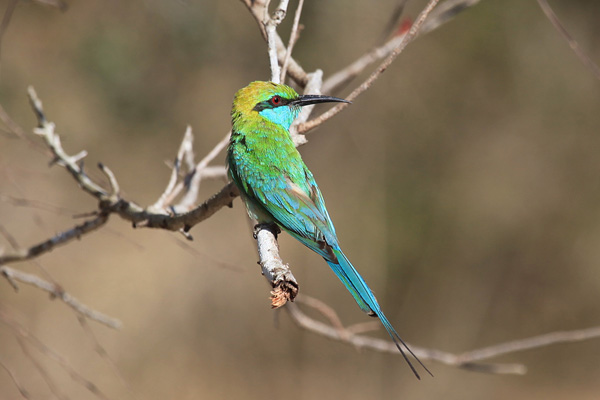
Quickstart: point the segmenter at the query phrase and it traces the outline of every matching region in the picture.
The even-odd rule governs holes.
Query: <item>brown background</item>
[[[389,318],[409,343],[456,352],[553,331],[583,328],[599,324],[600,300],[600,99],[599,84],[548,22],[534,0],[485,0],[444,27],[414,42],[376,83],[348,109],[313,133],[301,151],[323,192],[343,247],[376,293]],[[121,332],[89,323],[139,399],[285,398],[538,399],[597,399],[600,392],[600,349],[599,340],[544,348],[494,359],[527,364],[528,374],[521,377],[472,373],[428,362],[436,377],[417,383],[400,357],[362,351],[298,330],[283,312],[278,316],[268,308],[268,288],[256,264],[255,244],[240,200],[192,230],[194,243],[172,233],[137,229],[114,216],[106,228],[32,262],[13,266],[41,275],[38,262],[77,299],[124,322]],[[4,39],[0,77],[0,102],[27,132],[36,124],[25,97],[26,85],[35,85],[70,154],[87,149],[86,169],[97,178],[96,163],[101,160],[116,173],[125,196],[145,205],[156,201],[170,176],[164,161],[173,158],[187,123],[193,125],[197,154],[202,157],[228,130],[231,99],[235,91],[250,81],[269,78],[266,50],[255,23],[240,1],[72,1],[67,12],[20,1]],[[48,168],[48,157],[27,142],[0,135],[0,195],[39,200],[64,209],[47,211],[0,201],[0,223],[25,247],[73,226],[72,214],[94,210],[95,204],[60,167]],[[358,57],[376,42],[395,2],[333,0],[307,2],[302,19],[305,29],[294,54],[307,70],[322,68],[329,75]],[[70,309],[36,289],[24,287],[16,294],[5,281],[0,282],[0,305],[113,399],[133,398],[95,350]],[[346,324],[369,321],[320,258],[284,235],[280,241],[283,258],[290,263],[303,291],[332,305]],[[592,58],[600,61],[600,4],[596,1],[555,2],[558,15]],[[53,396],[7,326],[0,325],[0,361],[10,367],[35,400]],[[32,356],[46,368],[63,393],[74,399],[95,398],[45,355],[31,349]],[[12,399],[20,396],[5,372],[0,370],[0,399]],[[201,198],[212,195],[224,182],[204,182]],[[409,15],[417,15],[423,1],[410,4]],[[279,30],[287,41],[291,16]]]

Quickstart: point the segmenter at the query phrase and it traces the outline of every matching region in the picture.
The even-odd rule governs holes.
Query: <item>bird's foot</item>
[[[274,223],[259,223],[254,226],[253,231],[253,235],[254,239],[257,239],[258,232],[262,230],[266,230],[270,231],[277,239],[278,234],[281,233],[281,228],[280,230],[279,226]]]

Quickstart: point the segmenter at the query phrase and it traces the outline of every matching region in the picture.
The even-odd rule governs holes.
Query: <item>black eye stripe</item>
[[[253,109],[254,111],[258,111],[259,112],[265,109],[270,109],[274,108],[288,105],[291,101],[290,99],[287,99],[283,97],[279,96],[280,100],[278,104],[273,106],[272,101],[273,97],[267,100],[261,102],[257,104],[256,105]]]

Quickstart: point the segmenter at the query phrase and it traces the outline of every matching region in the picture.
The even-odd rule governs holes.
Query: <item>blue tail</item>
[[[425,370],[432,376],[434,376],[417,357],[401,338],[382,311],[374,295],[362,277],[356,270],[341,250],[333,249],[333,252],[337,258],[337,263],[325,259],[338,278],[342,281],[363,311],[373,316],[377,316],[380,320],[414,374],[420,380],[420,376],[406,355],[404,349],[410,353]]]

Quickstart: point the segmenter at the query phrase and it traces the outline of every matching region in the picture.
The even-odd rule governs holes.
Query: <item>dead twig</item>
[[[600,326],[586,329],[558,332],[554,332],[533,337],[499,344],[458,354],[411,345],[410,346],[416,356],[423,360],[432,360],[447,365],[478,372],[498,374],[511,374],[522,375],[527,372],[527,368],[521,364],[510,364],[484,363],[484,361],[500,356],[561,343],[568,343],[600,338]],[[344,342],[359,348],[365,348],[375,351],[393,354],[399,354],[394,344],[388,340],[359,335],[347,328],[341,327],[337,324],[329,325],[313,319],[304,314],[296,304],[288,304],[285,308],[295,323],[301,328],[333,340]],[[304,301],[305,296],[298,299],[304,299],[300,302],[313,307],[311,302]]]
[[[290,60],[293,48],[299,37],[299,22],[302,11],[304,0],[299,0],[297,8],[295,14],[289,40],[281,70],[281,75],[280,82],[285,83],[285,79],[288,65]]]
[[[26,399],[30,399],[32,397],[30,397],[28,392],[19,382],[16,377],[16,375],[1,359],[0,361],[0,367],[2,367],[7,373],[15,386],[19,392],[22,398]]]
[[[415,22],[409,31],[391,53],[366,80],[353,91],[346,99],[352,101],[369,88],[392,63],[397,57],[416,36],[425,21],[440,0],[429,0],[427,5],[420,14]],[[318,117],[302,124],[298,128],[298,133],[304,133],[318,126],[327,120],[331,118],[348,106],[348,103],[342,103],[333,107]]]
[[[81,375],[65,358],[45,344],[22,325],[12,318],[4,311],[0,309],[0,321],[12,330],[17,337],[22,339],[33,346],[41,353],[58,364],[63,370],[67,372],[74,381],[82,386],[97,397],[103,400],[108,400],[108,397],[100,390],[96,384]]]
[[[580,60],[592,73],[597,79],[600,79],[600,69],[597,64],[586,55],[577,42],[568,32],[558,18],[546,0],[537,0],[540,7],[554,27],[568,43],[571,48]]]
[[[108,215],[104,214],[100,214],[95,218],[78,225],[66,231],[60,233],[51,238],[29,248],[18,250],[12,253],[0,254],[0,265],[8,264],[13,262],[29,260],[52,250],[58,246],[63,245],[73,240],[78,239],[88,233],[98,229],[106,223],[108,219]]]
[[[0,266],[0,273],[11,285],[15,290],[19,290],[18,283],[24,283],[38,288],[51,294],[53,298],[58,298],[73,309],[78,313],[90,319],[114,329],[119,329],[122,325],[120,321],[90,308],[82,303],[58,285],[47,281],[36,275],[27,273],[5,266]]]

